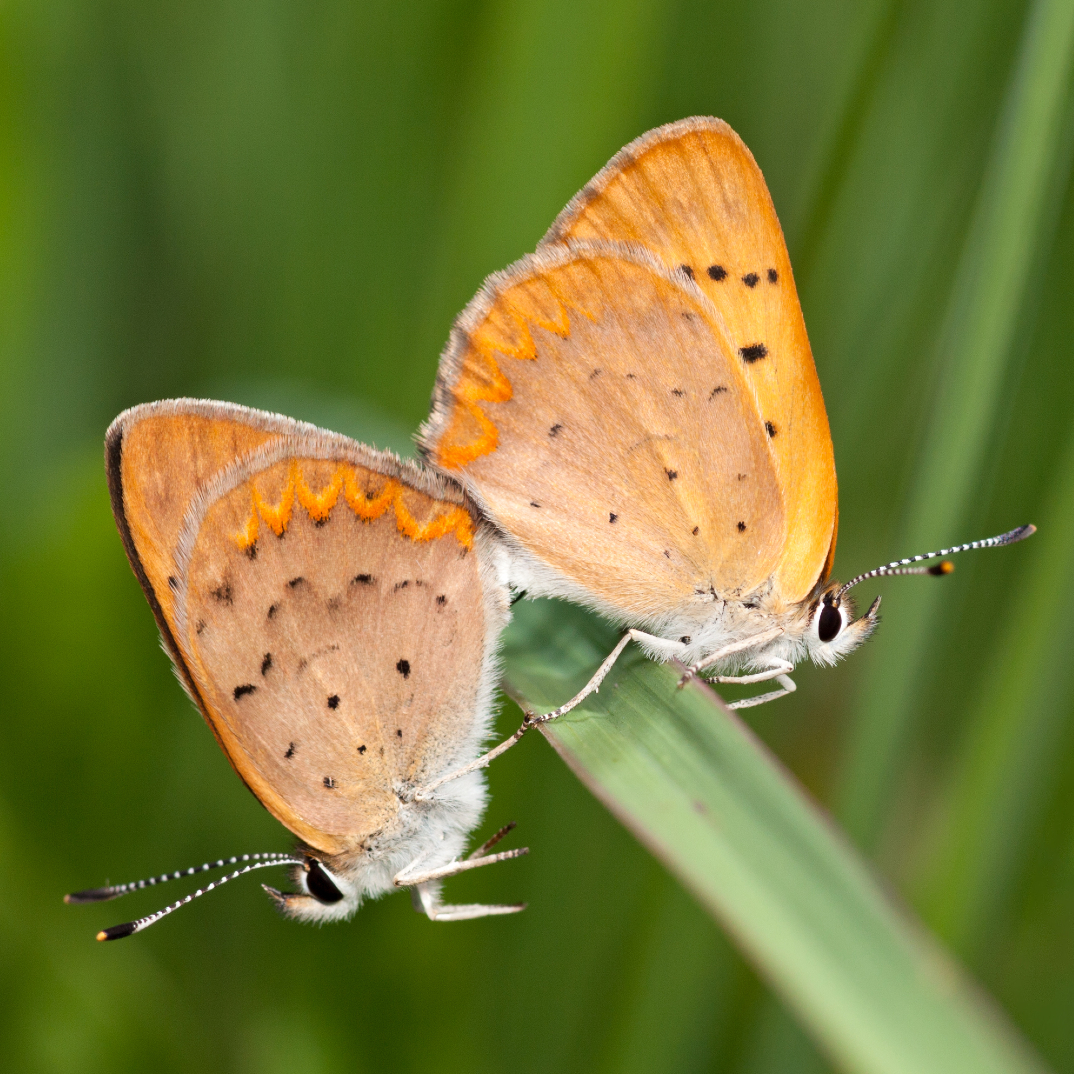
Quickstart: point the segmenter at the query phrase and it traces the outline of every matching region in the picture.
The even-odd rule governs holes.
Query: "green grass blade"
[[[858,854],[844,841],[749,730],[701,684],[677,691],[677,674],[629,649],[598,694],[544,731],[573,770],[714,915],[832,1057],[846,1070],[871,1074],[1010,1074],[1042,1069],[938,946],[889,903]],[[577,609],[549,602],[519,605],[505,645],[507,680],[514,693],[545,712],[574,693],[616,639],[610,629]]]
[[[905,513],[905,524],[897,555],[916,554],[934,546],[972,538],[963,530],[1002,395],[1011,344],[1029,275],[1058,150],[1074,51],[1074,0],[1038,0],[1031,7],[993,149],[962,253],[941,337],[932,417]],[[857,720],[838,809],[852,834],[866,845],[876,840],[884,802],[914,715],[917,685],[931,645],[931,626],[944,595],[937,586],[893,593],[889,606],[900,627],[885,649],[885,659],[873,662]],[[1012,519],[1012,526],[1028,520]]]
[[[922,899],[926,920],[964,955],[977,954],[1001,905],[1009,895],[1016,869],[1026,852],[1026,835],[1058,777],[1056,769],[1061,764],[1063,735],[1070,718],[1069,705],[1063,703],[1070,686],[1071,625],[1065,612],[1074,600],[1074,561],[1069,554],[1074,545],[1074,441],[1072,437],[1061,466],[1024,581],[1013,594],[1004,618],[1009,625],[997,648],[1004,658],[989,664],[976,706],[967,724],[970,732],[948,792],[948,821],[933,857],[936,863]]]

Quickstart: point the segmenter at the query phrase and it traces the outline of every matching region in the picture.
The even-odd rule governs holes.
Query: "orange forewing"
[[[830,564],[834,551],[837,508],[837,487],[830,430],[782,232],[766,183],[750,151],[726,123],[712,118],[692,118],[656,129],[625,148],[574,198],[549,230],[545,245],[578,240],[609,240],[642,244],[670,267],[684,266],[719,310],[755,393],[758,414],[774,433],[771,439],[787,520],[786,544],[774,578],[776,591],[789,603],[803,599]]]

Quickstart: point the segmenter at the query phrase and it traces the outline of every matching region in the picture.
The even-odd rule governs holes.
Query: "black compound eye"
[[[336,886],[325,869],[315,860],[310,859],[306,880],[306,885],[310,894],[323,904],[333,904],[342,900],[344,896]]]
[[[839,610],[826,602],[821,609],[818,624],[818,636],[821,641],[827,643],[835,639],[841,631],[843,624],[842,616]]]

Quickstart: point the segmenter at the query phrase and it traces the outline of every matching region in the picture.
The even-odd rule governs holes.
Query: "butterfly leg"
[[[782,689],[727,704],[729,708],[737,709],[751,707],[771,701],[795,691],[797,686],[786,674],[794,670],[794,665],[783,659],[773,659],[770,667],[760,672],[738,676],[715,676],[706,680],[710,684],[749,684],[777,679]],[[688,669],[680,681],[680,689],[691,677],[697,668]],[[712,663],[711,657],[706,663]],[[722,655],[727,653],[724,649]]]
[[[728,707],[737,709],[759,705],[786,695],[796,690],[796,684],[786,674],[793,670],[793,665],[783,660],[774,661],[774,666],[761,672],[742,676],[716,676],[705,681],[711,684],[749,684],[777,679],[782,689],[734,702],[728,703]]]
[[[680,690],[692,678],[705,669],[733,655],[765,644],[783,634],[783,628],[774,627],[769,630],[755,636],[728,645],[711,653],[708,657],[687,669],[679,683]],[[730,679],[717,679],[711,681],[760,681],[793,669],[793,664],[768,674],[762,673],[763,678],[754,680]]]
[[[435,881],[425,884],[411,887],[412,904],[418,913],[423,913],[433,921],[459,921],[491,916],[518,913],[526,908],[526,903],[512,904],[442,904],[441,899],[441,884]]]
[[[665,650],[684,647],[682,643],[654,636],[631,628],[625,633],[582,690],[562,706],[546,714],[535,714],[527,711],[524,722],[514,734],[477,759],[413,792],[413,799],[417,801],[428,800],[432,792],[444,784],[472,771],[487,767],[490,762],[518,742],[530,727],[551,721],[574,708],[591,693],[596,692],[627,644],[632,640],[644,643]]]
[[[490,762],[517,743],[532,725],[531,714],[527,713],[524,722],[514,734],[483,755],[456,770],[449,773],[420,788],[413,792],[413,800],[417,801],[430,800],[434,791],[441,786],[468,773],[488,766]]]
[[[778,690],[768,692],[754,697],[727,704],[729,708],[738,709],[760,705],[784,696],[795,691],[796,686],[792,679],[784,674],[777,674],[776,679],[782,688]]]
[[[795,666],[786,661],[780,660],[774,662],[774,666],[757,673],[739,676],[716,676],[704,680],[709,684],[750,684],[777,679],[781,686],[780,690],[766,693],[753,698],[745,699],[731,703],[727,703],[730,708],[741,708],[755,706],[783,696],[796,690],[796,686],[786,673],[792,672]],[[686,682],[689,676],[684,676],[682,683]]]
[[[463,872],[501,861],[513,859],[528,854],[528,848],[524,847],[492,854],[452,861],[441,867],[421,872],[413,871],[420,861],[416,861],[405,867],[394,878],[395,885],[401,887],[409,887],[421,885],[432,881],[446,879]]]
[[[572,710],[591,694],[597,692],[601,684],[629,642],[634,641],[666,652],[680,650],[686,647],[680,642],[675,642],[634,629],[629,629],[623,635],[613,650],[605,659],[586,685],[581,691],[564,704],[545,714],[539,714],[529,717],[529,722],[534,725],[547,723]]]
[[[419,873],[409,872],[420,863],[420,859],[401,871],[395,878],[396,886],[410,886],[413,905],[417,912],[424,913],[432,920],[461,920],[521,912],[527,904],[474,904],[444,905],[441,901],[442,880],[463,871],[528,854],[528,847],[490,855],[486,853],[516,826],[513,822],[498,830],[492,837],[461,861],[452,862],[442,868]]]
[[[741,676],[715,676],[705,680],[711,684],[721,683],[738,684],[749,684],[768,681],[785,675],[794,670],[794,665],[784,660],[774,660],[772,666],[760,672]]]

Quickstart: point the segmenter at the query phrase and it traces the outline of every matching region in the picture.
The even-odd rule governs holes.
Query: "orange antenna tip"
[[[955,566],[951,561],[945,560],[929,568],[927,573],[937,576],[949,574],[955,570]]]

